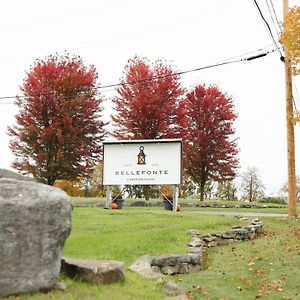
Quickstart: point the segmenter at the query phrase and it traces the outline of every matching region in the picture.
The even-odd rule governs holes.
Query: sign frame
[[[183,152],[182,139],[144,139],[140,140],[119,140],[103,141],[103,160],[102,177],[102,181],[103,185],[163,185],[168,184],[172,185],[174,184],[178,185],[182,183],[183,169]],[[108,155],[106,151],[106,146],[110,146],[114,145],[118,146],[127,145],[135,145],[140,143],[139,151],[138,155],[144,155],[144,147],[150,145],[151,147],[156,146],[167,144],[177,144],[179,147],[179,156],[178,161],[175,161],[176,167],[174,168],[178,168],[177,175],[176,174],[177,179],[173,183],[171,178],[168,182],[160,182],[159,179],[153,179],[153,181],[146,182],[145,180],[140,179],[140,182],[135,181],[131,182],[117,181],[118,180],[113,181],[108,177],[112,175],[107,175],[108,169],[110,162],[106,160],[111,160],[111,157],[107,159]],[[143,164],[145,164],[145,158],[141,157],[138,157],[139,161],[137,164],[141,169]],[[159,171],[168,174],[168,170]],[[137,173],[140,175],[138,170]]]
[[[142,165],[145,164],[145,159],[146,155],[143,152],[145,148],[144,148],[143,144],[147,144],[150,145],[152,144],[179,143],[180,147],[179,154],[180,158],[179,159],[179,175],[178,173],[179,178],[176,182],[164,183],[150,183],[146,184],[140,183],[133,184],[136,185],[161,185],[168,184],[172,185],[173,191],[173,202],[169,201],[173,206],[173,212],[177,212],[178,200],[178,184],[182,184],[183,170],[183,143],[182,139],[155,139],[149,140],[143,139],[145,140],[119,140],[103,141],[103,157],[102,180],[102,184],[107,186],[106,199],[106,204],[105,208],[111,208],[111,203],[115,200],[112,199],[112,195],[110,187],[111,185],[134,185],[126,182],[126,184],[122,183],[117,183],[109,184],[111,183],[106,183],[104,179],[105,179],[104,175],[106,170],[105,159],[105,145],[140,144],[142,144],[139,148],[140,152],[138,156],[138,165]]]

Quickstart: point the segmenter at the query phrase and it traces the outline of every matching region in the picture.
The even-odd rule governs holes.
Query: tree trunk
[[[200,200],[201,202],[204,201],[204,196],[205,186],[205,182],[207,182],[203,179],[201,179],[200,186]]]
[[[53,186],[56,180],[52,177],[48,177],[47,180],[47,185]]]
[[[144,187],[144,192],[145,200],[148,201],[149,201],[150,197],[150,186],[146,185]]]
[[[250,182],[250,186],[249,197],[249,202],[252,202],[253,194],[253,183],[251,178]]]

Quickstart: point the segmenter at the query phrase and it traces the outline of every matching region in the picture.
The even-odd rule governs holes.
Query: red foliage
[[[99,159],[101,150],[100,143],[106,133],[103,128],[105,124],[100,120],[101,114],[101,98],[97,97],[96,81],[97,73],[94,67],[85,67],[81,59],[77,57],[70,57],[66,56],[51,56],[43,60],[38,60],[29,70],[21,88],[25,97],[19,97],[16,102],[19,108],[16,118],[16,125],[8,129],[12,138],[10,146],[16,157],[13,167],[25,173],[31,173],[36,178],[52,186],[57,179],[74,180],[79,176],[84,175],[92,168],[95,161]]]
[[[174,137],[176,128],[176,109],[180,96],[184,93],[180,85],[180,80],[179,76],[172,76],[174,72],[171,67],[164,64],[160,61],[156,62],[152,69],[147,59],[142,59],[135,57],[129,61],[124,71],[123,85],[117,90],[119,95],[112,100],[115,105],[116,114],[112,117],[115,127],[114,136],[120,139],[152,139]]]
[[[231,140],[235,132],[233,123],[237,116],[234,111],[234,106],[231,99],[222,93],[217,87],[213,86],[207,87],[199,85],[194,90],[187,94],[186,98],[182,102],[179,108],[178,113],[181,133],[184,140],[184,164],[187,171],[200,186],[200,195],[202,201],[204,194],[204,187],[207,180],[221,181],[233,179],[235,175],[238,164],[238,160],[236,157],[238,150],[236,143]]]

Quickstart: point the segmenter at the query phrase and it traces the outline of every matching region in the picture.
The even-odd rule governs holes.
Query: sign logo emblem
[[[145,153],[144,152],[144,146],[140,146],[139,149],[140,150],[138,156],[137,154],[138,160],[137,164],[140,165],[145,165],[146,163],[145,159],[146,157]]]

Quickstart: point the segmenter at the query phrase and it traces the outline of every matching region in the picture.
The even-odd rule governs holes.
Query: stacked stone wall
[[[187,254],[168,254],[157,256],[151,256],[147,255],[138,258],[136,262],[130,267],[131,270],[140,273],[141,275],[145,274],[145,277],[157,278],[159,274],[165,274],[169,275],[193,273],[202,270],[206,263],[205,261],[207,257],[207,249],[209,248],[236,242],[251,240],[257,237],[263,233],[263,223],[257,219],[251,221],[250,225],[244,227],[236,226],[227,231],[201,234],[200,230],[193,229],[188,231],[188,234],[191,239],[188,243]]]

